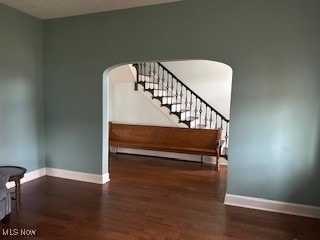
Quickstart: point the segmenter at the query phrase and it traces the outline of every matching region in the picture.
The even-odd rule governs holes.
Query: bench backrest
[[[189,128],[169,127],[138,125],[121,124],[109,123],[109,141],[111,146],[116,146],[125,147],[126,144],[129,147],[165,151],[173,151],[199,154],[202,150],[204,156],[206,153],[210,155],[214,154],[220,146],[221,133],[221,129],[195,129]]]

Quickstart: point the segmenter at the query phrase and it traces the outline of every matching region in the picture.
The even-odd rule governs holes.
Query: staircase
[[[193,128],[209,129],[222,128],[223,130],[223,135],[222,144],[224,147],[221,155],[227,158],[228,138],[229,124],[229,120],[211,106],[180,80],[169,70],[159,62],[147,62],[132,64],[136,70],[135,90],[138,90],[138,85],[142,86],[144,91],[151,93],[152,99],[155,99],[159,101],[161,106],[167,108],[171,114],[177,116],[178,122],[186,127]]]

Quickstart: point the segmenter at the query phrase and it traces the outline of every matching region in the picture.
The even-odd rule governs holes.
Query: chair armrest
[[[5,185],[8,181],[10,176],[4,174],[0,172],[0,188],[5,187]]]

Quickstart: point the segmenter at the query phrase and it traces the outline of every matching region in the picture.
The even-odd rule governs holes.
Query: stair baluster
[[[215,122],[215,128],[217,128],[218,124],[218,116],[216,112],[215,114],[216,119]]]
[[[207,120],[208,120],[207,116],[207,112],[208,106],[206,106],[205,109],[205,116],[204,120],[205,124],[205,130],[207,127]]]
[[[188,99],[187,90],[185,87],[185,97],[186,95],[185,102],[185,121],[187,121],[187,111],[186,111],[188,107]]]
[[[145,73],[146,63],[144,63],[143,66],[143,70],[144,82],[146,82],[146,74]]]
[[[155,89],[155,75],[156,77],[155,73],[156,75],[156,70],[155,69],[156,65],[154,62],[153,66],[152,77],[151,83],[152,81],[152,89]]]
[[[163,68],[162,70],[162,77],[161,82],[162,80],[161,86],[162,92],[162,96],[164,96],[164,92],[165,88],[164,89],[165,81],[165,77],[164,76],[165,72]]]
[[[196,120],[198,118],[197,114],[198,110],[198,99],[196,95],[195,98],[195,108],[194,112]],[[198,125],[195,125],[195,129],[197,126]]]
[[[199,128],[202,128],[202,104],[204,103],[200,102],[200,106],[199,113],[200,114],[199,121]]]
[[[176,81],[176,89],[175,94],[176,100],[175,105],[176,103],[175,108],[175,110],[173,111],[178,112],[177,108],[178,100],[179,85],[177,79]]]

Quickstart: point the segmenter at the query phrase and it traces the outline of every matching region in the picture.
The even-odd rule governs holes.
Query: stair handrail
[[[158,64],[164,69],[182,85],[189,91],[194,95],[201,101],[209,107],[213,111],[222,119],[226,122],[228,123],[231,121],[224,116],[219,111],[214,108],[203,99],[191,89],[185,84],[174,74],[162,64],[159,62],[156,63]]]

